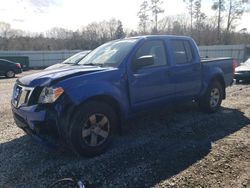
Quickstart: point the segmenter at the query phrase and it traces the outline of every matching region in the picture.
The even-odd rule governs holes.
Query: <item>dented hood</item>
[[[66,68],[72,66],[74,66],[74,64],[69,64],[61,63],[57,63],[59,64],[55,64],[50,66],[45,69],[45,70],[49,70],[62,68]]]
[[[69,67],[57,69],[48,70],[44,70],[40,72],[29,75],[23,77],[18,79],[17,82],[18,84],[29,87],[44,86],[48,86],[53,84],[61,80],[69,78],[75,76],[93,73],[94,72],[103,71],[111,68],[104,67],[90,66],[81,66],[73,67],[75,66],[71,66]]]

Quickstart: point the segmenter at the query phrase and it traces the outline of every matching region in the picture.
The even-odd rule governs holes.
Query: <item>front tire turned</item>
[[[118,121],[117,120],[117,116],[112,106],[100,101],[88,101],[82,105],[73,118],[72,122],[70,126],[69,134],[68,138],[70,139],[69,142],[73,151],[81,156],[85,156],[89,157],[98,155],[104,152],[110,145],[112,141]]]
[[[208,87],[208,88],[204,96],[200,99],[199,104],[201,110],[206,112],[211,113],[215,112],[220,108],[223,97],[223,87],[221,83],[219,81],[215,80],[216,81],[212,81]]]

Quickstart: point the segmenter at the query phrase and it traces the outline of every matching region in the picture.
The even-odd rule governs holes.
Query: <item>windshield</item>
[[[124,40],[114,41],[106,43],[97,48],[93,51],[85,58],[79,62],[79,65],[94,65],[101,66],[118,67],[135,44],[137,41],[137,39],[126,39]]]
[[[86,56],[89,52],[82,52],[78,53],[70,57],[62,62],[64,64],[76,64]]]

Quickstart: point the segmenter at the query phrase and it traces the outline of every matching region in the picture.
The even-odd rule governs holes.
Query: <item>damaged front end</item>
[[[42,144],[51,148],[57,148],[64,145],[65,130],[68,124],[70,115],[70,109],[74,108],[74,104],[69,98],[66,93],[64,93],[62,88],[55,90],[55,87],[51,90],[44,87],[37,87],[33,88],[20,85],[16,84],[13,91],[13,96],[11,102],[12,110],[14,119],[18,127],[22,129],[29,135],[37,141]]]

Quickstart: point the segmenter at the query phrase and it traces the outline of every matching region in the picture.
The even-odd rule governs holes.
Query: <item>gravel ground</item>
[[[58,151],[50,150],[38,144],[16,127],[12,117],[10,106],[10,99],[13,85],[16,79],[8,79],[0,78],[0,187],[46,187],[55,180],[65,177],[72,177],[87,180],[92,187],[191,187],[250,187],[250,85],[244,84],[231,86],[227,90],[227,98],[223,103],[220,111],[213,114],[207,114],[200,112],[196,104],[192,103],[143,115],[133,120],[127,124],[127,128],[121,136],[117,136],[114,143],[106,153],[94,158],[83,158],[77,157],[68,151]],[[24,72],[21,76],[34,72],[35,71]]]

